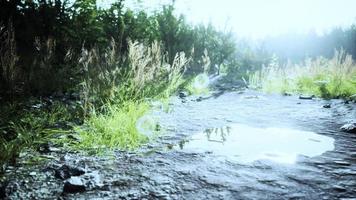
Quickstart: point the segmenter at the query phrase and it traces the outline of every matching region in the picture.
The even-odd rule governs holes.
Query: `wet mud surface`
[[[302,100],[294,96],[267,95],[251,91],[244,92],[232,92],[199,98],[190,96],[185,99],[173,98],[168,111],[157,104],[153,111],[145,117],[157,120],[165,133],[136,152],[117,151],[113,157],[80,156],[74,153],[52,152],[47,155],[54,159],[39,166],[29,166],[9,167],[7,174],[7,181],[0,186],[0,196],[5,199],[356,199],[356,134],[339,131],[340,127],[350,121],[356,119],[356,104],[346,104],[341,100]],[[256,132],[261,131],[256,135],[258,142],[249,144],[250,139],[244,139],[248,144],[241,150],[238,141]],[[284,131],[290,144],[276,137],[283,137]],[[273,139],[269,139],[262,134],[268,134]],[[307,135],[300,138],[297,133]],[[330,108],[325,108],[325,104],[330,104]],[[271,148],[261,148],[268,144]],[[292,154],[292,159],[284,159]],[[238,159],[254,157],[254,159]],[[271,141],[276,141],[275,147]],[[235,134],[241,134],[237,138]]]

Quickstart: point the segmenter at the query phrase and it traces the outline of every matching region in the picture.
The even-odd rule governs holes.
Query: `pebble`
[[[326,104],[322,106],[324,107],[322,108],[331,108],[331,104]]]
[[[86,191],[86,188],[81,178],[77,177],[73,177],[66,181],[63,188],[63,192],[66,193],[77,193]]]
[[[350,123],[343,125],[340,129],[345,132],[352,133],[356,133],[356,122],[351,122],[353,123]]]
[[[66,165],[62,165],[61,167],[55,170],[55,177],[63,180],[67,179],[73,176],[79,176],[85,174],[85,171],[83,169],[70,166]]]
[[[308,96],[303,95],[299,96],[299,99],[306,100],[312,100],[315,96],[314,95]]]

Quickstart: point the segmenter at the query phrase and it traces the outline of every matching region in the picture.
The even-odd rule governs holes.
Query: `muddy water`
[[[194,174],[208,183],[222,188],[223,198],[263,199],[267,198],[276,199],[310,199],[323,198],[327,199],[350,198],[356,198],[356,135],[339,131],[340,126],[356,118],[355,106],[350,104],[344,104],[342,100],[327,101],[323,100],[301,100],[294,96],[284,96],[263,94],[251,91],[241,93],[237,92],[229,93],[216,97],[212,97],[200,102],[189,101],[184,104],[177,103],[169,113],[161,112],[153,116],[160,116],[161,125],[166,128],[169,133],[159,142],[167,144],[167,154],[192,155],[198,155],[203,157],[199,164],[193,164],[195,170]],[[323,104],[331,104],[331,109],[323,108]]]
[[[311,157],[318,156],[327,151],[330,151],[334,149],[334,140],[333,138],[305,131],[301,131],[283,128],[256,128],[241,124],[233,124],[220,128],[208,129],[203,132],[195,134],[183,145],[182,144],[181,149],[203,153],[211,151],[217,155],[223,156],[227,159],[243,163],[249,163],[260,160],[269,160],[281,163],[286,163],[293,164],[297,162],[297,156],[301,155]]]
[[[354,104],[345,104],[340,100],[327,101],[321,100],[300,100],[294,96],[267,95],[251,91],[233,92],[200,98],[198,102],[196,97],[190,97],[183,101],[178,98],[173,98],[168,111],[164,106],[156,104],[154,111],[143,118],[159,123],[159,128],[165,133],[136,152],[117,151],[114,158],[108,158],[85,156],[67,152],[53,153],[53,157],[62,157],[42,166],[31,167],[20,167],[9,171],[11,195],[9,199],[163,199],[356,199],[356,135],[340,132],[339,128],[345,123],[356,118],[356,108]],[[73,194],[62,194],[64,181],[55,178],[53,171],[64,164],[84,168],[87,174],[96,173],[99,180],[88,179],[89,183],[84,192]],[[141,130],[158,127],[155,125],[148,125]],[[331,103],[331,108],[322,108],[327,103]]]

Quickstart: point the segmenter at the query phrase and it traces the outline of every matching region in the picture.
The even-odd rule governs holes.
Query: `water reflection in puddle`
[[[334,140],[333,138],[321,135],[311,132],[295,130],[283,128],[258,128],[240,124],[235,124],[230,126],[219,128],[209,129],[204,132],[193,135],[191,139],[187,141],[179,143],[179,147],[185,151],[204,152],[211,152],[217,155],[228,156],[228,158],[239,162],[246,163],[252,162],[258,160],[269,160],[281,163],[287,163],[291,164],[296,162],[298,155],[313,157],[334,149]]]

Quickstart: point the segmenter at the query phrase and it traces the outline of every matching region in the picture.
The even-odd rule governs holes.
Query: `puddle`
[[[247,163],[259,160],[268,160],[280,163],[292,164],[296,162],[299,155],[310,157],[321,155],[323,153],[334,149],[334,140],[333,138],[321,135],[311,132],[282,128],[258,128],[240,124],[235,124],[233,125],[220,128],[208,129],[202,133],[194,134],[190,140],[179,143],[179,147],[185,151],[204,152],[211,152],[216,155],[227,156],[228,158],[238,162]]]

